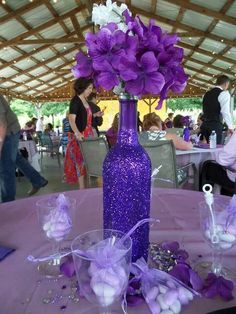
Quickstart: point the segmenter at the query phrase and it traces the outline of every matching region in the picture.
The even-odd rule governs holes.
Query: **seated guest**
[[[204,184],[208,183],[212,185],[217,184],[221,186],[221,194],[231,196],[236,193],[236,148],[235,150],[236,144],[236,130],[233,134],[227,143],[222,149],[215,152],[216,161],[210,160],[204,162],[202,169],[202,177],[201,188]]]
[[[97,94],[93,92],[87,97],[87,100],[92,111],[92,126],[95,130],[97,134],[98,137],[99,135],[99,131],[98,127],[102,125],[103,121],[104,110],[106,109],[101,110],[99,106],[97,104]]]
[[[141,141],[142,139],[143,141],[146,136],[147,140],[156,140],[160,139],[167,140],[172,140],[176,149],[183,150],[191,150],[193,147],[191,142],[186,142],[175,134],[167,133],[164,131],[162,131],[162,121],[160,117],[155,113],[149,113],[144,116],[143,125],[144,134],[141,134]]]
[[[165,119],[164,123],[167,129],[168,128],[172,128],[173,126],[173,121],[174,113],[172,112],[170,113],[168,113],[168,117]]]
[[[63,155],[64,156],[66,152],[66,148],[68,143],[68,133],[70,130],[69,115],[69,111],[66,111],[66,116],[62,121],[62,133],[63,131],[62,135],[61,142],[60,144],[62,145]]]
[[[57,135],[53,128],[53,125],[50,123],[49,122],[46,126],[45,131],[44,129],[44,134],[47,134],[51,137],[53,137]]]
[[[173,127],[176,128],[184,128],[184,122],[183,124],[184,118],[184,116],[180,115],[176,115],[173,120]]]
[[[117,137],[119,122],[119,113],[117,113],[114,117],[111,128],[108,129],[106,133],[106,137],[108,142],[109,147],[111,147],[115,145],[117,141]]]

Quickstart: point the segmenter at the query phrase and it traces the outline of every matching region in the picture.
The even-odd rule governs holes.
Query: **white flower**
[[[111,3],[113,2],[111,0],[107,0],[105,5],[100,5],[94,4],[93,7],[92,16],[92,20],[95,24],[96,25],[100,25],[100,27],[112,22],[117,24],[119,29],[125,32],[127,30],[127,26],[124,22],[122,14],[127,8],[126,4],[121,4],[121,6],[117,6],[116,2]],[[130,15],[132,14],[129,11]]]

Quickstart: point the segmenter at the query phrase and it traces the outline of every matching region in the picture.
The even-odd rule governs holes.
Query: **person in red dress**
[[[96,133],[92,127],[92,112],[88,102],[87,103],[87,98],[93,90],[93,84],[92,80],[84,78],[80,78],[76,80],[74,85],[75,95],[71,100],[70,104],[69,113],[70,132],[68,132],[68,144],[64,164],[64,169],[65,181],[71,184],[79,182],[79,188],[81,189],[85,187],[84,177],[86,174],[85,167],[81,151],[79,145],[78,141],[80,141],[84,138],[92,138],[96,137]],[[100,115],[99,111],[96,115]]]

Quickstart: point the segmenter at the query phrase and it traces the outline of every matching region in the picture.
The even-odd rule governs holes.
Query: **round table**
[[[55,285],[60,291],[61,287],[61,281],[49,281],[41,278],[34,263],[30,263],[26,259],[29,254],[33,255],[48,248],[46,241],[41,233],[38,225],[35,205],[37,200],[44,198],[46,196],[39,196],[6,203],[0,205],[0,245],[3,245],[16,248],[15,252],[11,254],[0,262],[0,313],[7,314],[55,314],[59,313],[82,314],[91,307],[85,299],[81,299],[78,303],[70,302],[66,296],[67,290],[62,290],[65,295],[57,304],[44,304],[45,298],[51,293],[55,293]],[[151,216],[160,219],[160,222],[150,227],[150,242],[179,241],[182,247],[188,251],[191,261],[195,262],[200,254],[204,257],[210,257],[211,252],[208,246],[204,241],[200,231],[199,222],[198,203],[203,200],[203,194],[199,192],[176,189],[153,189],[151,207]],[[74,220],[73,237],[86,231],[102,227],[102,189],[88,189],[83,190],[64,192],[67,195],[77,199],[76,216]],[[196,298],[191,303],[183,307],[182,314],[204,314],[219,309],[235,305],[236,301],[226,302],[216,299],[212,300],[201,298]],[[235,267],[236,247],[226,253],[225,262],[227,266]],[[142,305],[128,309],[128,314],[146,314],[150,313],[146,305]],[[66,302],[66,308],[62,313],[61,306]]]

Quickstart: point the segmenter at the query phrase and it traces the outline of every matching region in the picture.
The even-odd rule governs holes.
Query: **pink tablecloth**
[[[44,196],[24,199],[0,205],[0,244],[16,248],[16,251],[0,262],[0,313],[5,314],[56,314],[60,313],[77,314],[96,314],[90,308],[89,303],[83,299],[76,303],[69,301],[67,297],[56,304],[44,304],[45,298],[55,291],[51,287],[56,285],[60,289],[60,281],[56,282],[41,280],[35,265],[26,261],[26,257],[30,254],[35,254],[40,251],[45,251],[48,247],[39,229],[37,221],[35,206],[36,201]],[[183,247],[188,250],[192,261],[196,261],[198,255],[202,254],[204,258],[210,256],[210,250],[208,246],[203,240],[199,227],[198,202],[203,199],[203,193],[183,190],[155,189],[153,193],[151,216],[161,219],[161,223],[152,226],[150,234],[150,241],[159,242],[166,240],[176,240],[181,242]],[[89,189],[85,190],[65,192],[69,195],[77,199],[77,210],[76,214],[74,236],[89,230],[102,227],[102,189]],[[214,310],[232,306],[236,304],[235,300],[226,303],[218,299],[214,300],[203,299],[196,299],[190,304],[184,307],[181,313],[186,314],[204,314]],[[234,248],[225,255],[225,264],[235,268],[236,249]],[[140,307],[128,308],[128,314],[145,314],[150,312],[144,303]],[[65,312],[61,311],[60,306],[67,301]]]

